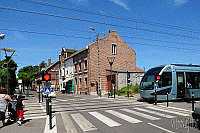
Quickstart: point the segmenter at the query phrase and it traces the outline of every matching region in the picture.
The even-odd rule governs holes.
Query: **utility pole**
[[[97,40],[98,56],[98,81],[99,79],[98,84],[98,90],[99,92],[98,93],[101,98],[101,84],[100,86],[101,79],[100,74],[101,76],[100,62],[100,48],[99,44],[100,36],[98,33]]]

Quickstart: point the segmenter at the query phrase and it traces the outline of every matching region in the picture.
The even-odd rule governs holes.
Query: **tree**
[[[15,91],[16,83],[17,85],[16,78],[16,73],[15,75],[18,66],[17,65],[13,59],[10,59],[8,62],[8,71],[9,77],[8,76],[9,83],[10,93],[12,96],[14,89]],[[0,64],[1,70],[0,68],[1,78],[1,85],[4,87],[8,86],[7,85],[7,60],[5,59],[1,61]]]
[[[28,86],[29,85],[31,85],[32,81],[36,80],[35,79],[35,75],[36,73],[39,69],[39,67],[37,66],[30,66],[32,65],[21,68],[18,72],[18,78],[22,80],[23,80],[24,84]]]

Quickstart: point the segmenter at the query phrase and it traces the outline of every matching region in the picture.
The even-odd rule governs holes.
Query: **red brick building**
[[[126,85],[127,81],[127,71],[131,72],[130,76],[132,84],[139,83],[142,77],[145,72],[142,70],[136,67],[136,52],[126,43],[124,41],[118,34],[118,33],[119,32],[110,30],[108,35],[104,36],[103,38],[99,39],[98,43],[94,42],[89,45],[81,50],[71,55],[68,59],[73,58],[74,70],[74,89],[75,93],[82,94],[82,93],[87,94],[93,94],[98,93],[99,89],[101,90],[102,94],[106,94],[111,88],[111,80],[110,65],[108,61],[107,57],[115,57],[112,67],[113,72],[112,75],[113,82],[113,86],[116,90],[121,88]]]

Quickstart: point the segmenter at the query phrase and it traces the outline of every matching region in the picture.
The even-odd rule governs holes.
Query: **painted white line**
[[[145,107],[151,109],[165,112],[179,115],[184,116],[189,116],[189,114],[179,113],[180,112],[171,111],[166,109],[162,109],[155,107]]]
[[[50,131],[49,122],[49,116],[46,116],[47,120],[46,118],[46,123],[44,133],[57,133],[57,129],[56,120],[56,116],[53,116],[52,121],[52,128]]]
[[[143,121],[141,121],[136,119],[129,116],[123,114],[115,111],[113,110],[107,110],[105,111],[115,116],[127,121],[131,123],[138,123]]]
[[[46,118],[48,116],[39,116],[37,117],[25,117],[25,120],[32,119],[37,119]]]
[[[63,113],[62,111],[61,115],[65,128],[67,132],[68,133],[78,133],[78,132],[75,127],[71,119],[68,114],[69,113]]]
[[[47,112],[46,111],[42,105],[43,104],[39,103],[40,107],[42,108],[43,112]]]
[[[110,127],[118,126],[122,125],[118,123],[103,115],[97,112],[89,112],[89,113],[104,123]]]
[[[155,117],[145,114],[138,112],[128,109],[119,109],[125,111],[129,113],[143,117],[147,119],[154,120],[159,120],[160,118]]]
[[[153,124],[151,123],[147,123],[150,125],[160,129],[169,133],[175,133],[171,131],[161,127]]]
[[[172,107],[167,107],[163,105],[158,105],[162,107],[174,109],[184,111],[188,113],[192,113],[193,111],[180,108]]]
[[[164,117],[169,118],[175,118],[175,116],[171,116],[171,115],[164,114],[154,111],[148,110],[141,108],[134,108],[134,109],[145,112],[152,114],[153,114]]]
[[[79,113],[75,113],[77,114],[71,114],[72,117],[84,132],[88,131],[97,130],[97,128],[93,125],[84,117]]]

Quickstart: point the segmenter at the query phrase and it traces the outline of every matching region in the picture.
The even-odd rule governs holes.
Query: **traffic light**
[[[49,74],[42,74],[42,81],[51,81],[51,75]]]

